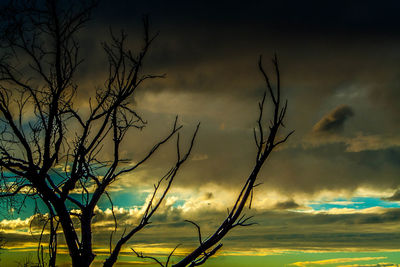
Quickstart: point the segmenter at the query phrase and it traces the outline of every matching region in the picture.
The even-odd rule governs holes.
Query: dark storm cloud
[[[304,3],[289,1],[284,3],[255,1],[245,4],[237,2],[225,1],[216,3],[208,2],[200,2],[120,1],[118,5],[112,2],[103,1],[94,15],[94,19],[90,26],[97,29],[89,34],[97,33],[99,41],[107,39],[109,25],[116,29],[124,28],[129,35],[130,40],[140,40],[140,14],[150,14],[153,21],[152,27],[154,32],[159,30],[160,34],[151,50],[145,68],[156,73],[167,73],[167,79],[151,83],[150,90],[189,90],[207,92],[241,93],[241,97],[247,94],[254,94],[255,87],[263,86],[257,72],[256,63],[259,54],[264,53],[267,58],[275,51],[281,56],[285,85],[303,87],[298,79],[315,82],[320,81],[326,87],[330,87],[327,81],[334,78],[336,84],[348,79],[353,73],[370,72],[365,68],[390,59],[396,61],[392,53],[388,56],[384,54],[391,49],[381,49],[381,45],[387,46],[396,41],[396,36],[393,32],[399,22],[394,11],[398,3],[390,2],[383,6],[371,1],[359,3],[351,2],[329,4],[316,1]],[[391,29],[392,35],[383,37],[391,42],[380,43],[382,33]],[[93,43],[88,46],[89,53],[96,47],[94,38],[88,38]],[[94,68],[87,68],[95,71],[100,65],[95,63]],[[98,80],[98,73],[94,73],[92,78]],[[324,94],[315,90],[313,94]],[[357,37],[360,33],[363,37]]]
[[[166,79],[151,80],[138,90],[135,99],[140,107],[143,95],[164,92],[175,94],[188,94],[198,107],[197,118],[202,121],[218,118],[221,124],[238,103],[246,103],[249,107],[240,114],[255,114],[252,104],[257,102],[266,88],[256,64],[259,55],[264,53],[264,64],[273,79],[269,57],[276,51],[279,55],[282,77],[283,93],[289,100],[289,105],[287,125],[297,130],[293,139],[301,139],[302,134],[307,133],[319,116],[324,104],[329,103],[332,107],[346,102],[357,110],[366,110],[368,114],[358,114],[363,127],[372,132],[378,132],[382,129],[396,132],[397,127],[392,123],[399,113],[393,96],[396,91],[388,84],[399,71],[398,63],[400,59],[400,37],[395,26],[399,23],[393,11],[399,3],[393,1],[382,5],[369,1],[361,3],[324,4],[317,2],[299,3],[253,2],[246,5],[234,2],[210,3],[175,2],[171,3],[154,1],[146,2],[120,1],[119,5],[104,1],[100,5],[82,36],[84,45],[82,54],[88,57],[79,73],[86,82],[82,86],[85,96],[79,99],[87,99],[94,87],[103,85],[106,67],[100,41],[109,39],[109,25],[117,32],[119,28],[124,28],[128,34],[129,46],[138,47],[142,34],[140,18],[143,13],[151,14],[153,32],[160,32],[151,49],[144,66],[144,73],[167,74]],[[371,90],[371,103],[362,107],[353,104],[349,96],[331,102],[341,89],[355,85],[366,90],[375,84],[389,85],[382,89]],[[217,114],[205,117],[200,116],[210,113],[209,104],[217,101],[223,102]],[[185,116],[186,111],[176,110],[176,105],[170,104],[169,112]],[[381,108],[371,109],[380,98]],[[162,103],[169,104],[168,98]],[[356,93],[364,94],[361,89]],[[387,104],[388,108],[382,109]]]
[[[140,109],[144,110],[142,114],[149,124],[139,135],[131,135],[125,147],[128,157],[137,160],[139,152],[146,151],[157,139],[154,134],[165,133],[174,119],[170,115],[180,114],[187,126],[187,135],[191,124],[203,121],[194,152],[206,156],[208,160],[192,161],[182,168],[182,174],[177,181],[179,185],[193,187],[209,182],[234,188],[247,176],[254,158],[254,146],[250,130],[257,116],[257,102],[265,87],[256,66],[258,55],[264,53],[266,69],[272,74],[269,58],[274,51],[278,52],[282,74],[283,93],[289,100],[287,127],[296,130],[296,134],[289,140],[289,144],[296,146],[322,116],[321,111],[345,103],[349,105],[336,108],[330,119],[324,117],[317,128],[318,133],[337,132],[344,124],[358,131],[367,130],[378,134],[387,129],[396,132],[397,126],[392,123],[392,117],[398,116],[397,105],[391,104],[389,109],[375,108],[378,97],[371,96],[368,103],[358,95],[374,93],[380,96],[390,91],[381,103],[388,103],[395,91],[392,86],[385,86],[381,94],[378,89],[366,90],[377,83],[392,81],[395,73],[399,72],[400,46],[399,22],[395,13],[398,3],[393,1],[380,5],[372,1],[329,4],[317,2],[301,3],[254,2],[246,5],[232,2],[217,3],[121,1],[118,5],[104,0],[96,11],[84,37],[93,43],[108,38],[108,24],[115,29],[126,28],[131,45],[140,43],[141,33],[140,17],[144,13],[150,14],[154,32],[159,30],[160,34],[151,48],[149,56],[144,65],[146,73],[167,73],[167,78],[151,81],[138,90],[136,100]],[[285,191],[314,193],[326,188],[353,190],[363,184],[396,187],[399,168],[392,160],[385,161],[380,158],[390,158],[388,150],[375,151],[369,156],[365,153],[348,154],[342,143],[309,149],[296,148],[274,153],[262,178],[268,180],[268,186]],[[159,177],[162,167],[168,168],[168,157],[173,156],[173,146],[155,157],[149,167],[149,177]],[[102,85],[102,64],[93,64],[88,60],[84,69],[86,80]],[[89,45],[88,59],[98,59],[102,48],[98,45]],[[143,99],[149,95],[162,98],[152,110]],[[353,107],[357,112],[351,120],[351,124],[345,123],[351,115]],[[93,39],[93,33],[99,34]]]
[[[297,193],[316,194],[322,190],[344,191],[351,192],[360,187],[365,186],[381,190],[394,190],[400,187],[399,175],[400,171],[400,147],[390,147],[373,150],[362,150],[355,152],[349,152],[346,143],[333,143],[321,144],[317,146],[293,146],[289,143],[286,148],[273,153],[259,175],[260,182],[264,183],[258,190],[277,190],[286,194]],[[175,182],[177,186],[185,188],[196,188],[212,183],[236,192],[253,167],[253,160],[255,156],[255,146],[250,131],[232,130],[219,130],[218,125],[214,125],[209,122],[204,122],[194,149],[195,153],[206,154],[208,158],[204,160],[191,160],[184,165]],[[154,182],[157,177],[161,177],[168,169],[174,156],[174,144],[170,143],[171,148],[164,148],[160,153],[155,155],[149,166],[145,168],[147,172],[143,178],[144,182],[149,180]],[[126,150],[138,153],[138,149],[144,151],[143,146],[127,144]],[[131,184],[137,182],[135,172],[129,180]],[[188,126],[182,136],[187,136],[192,129]],[[140,141],[140,139],[132,139],[131,143]],[[217,200],[220,196],[214,194],[213,198]],[[137,155],[134,160],[141,159]],[[154,129],[150,128],[143,131]]]
[[[356,217],[352,219],[352,223],[363,224],[380,224],[385,223],[396,222],[396,223],[400,221],[400,210],[398,209],[389,209],[388,211],[382,214],[375,214],[364,216],[358,218]]]
[[[343,248],[356,247],[360,249],[372,248],[377,245],[386,248],[396,248],[400,235],[395,233],[396,225],[399,220],[397,215],[392,217],[392,213],[399,214],[395,209],[391,209],[381,214],[312,214],[293,212],[266,212],[260,215],[256,218],[260,224],[257,228],[258,234],[248,234],[247,230],[238,235],[226,238],[236,242],[241,238],[245,244],[249,239],[254,245],[254,247],[271,247],[291,248],[293,249],[306,247],[310,249],[314,248],[318,249],[331,248]],[[302,229],[300,233],[298,229]]]
[[[322,1],[284,1],[240,3],[224,1],[213,2],[175,1],[103,1],[94,14],[94,19],[83,32],[83,55],[88,56],[79,73],[84,82],[81,87],[89,96],[95,85],[103,85],[106,66],[99,42],[108,38],[108,25],[115,29],[124,28],[128,32],[130,45],[140,45],[141,31],[140,18],[143,13],[150,14],[154,32],[160,29],[160,34],[151,48],[148,60],[144,64],[146,73],[167,73],[167,79],[152,80],[139,90],[136,96],[137,105],[149,124],[143,131],[131,133],[123,145],[124,158],[140,160],[158,139],[166,135],[177,112],[185,126],[181,138],[189,137],[197,121],[203,121],[191,158],[183,167],[173,185],[192,189],[214,183],[236,193],[254,165],[255,151],[251,130],[257,120],[257,102],[265,87],[256,66],[258,55],[264,53],[266,59],[277,50],[281,64],[283,93],[289,100],[287,128],[297,130],[286,147],[272,154],[259,177],[264,184],[257,188],[256,198],[265,190],[277,191],[285,196],[305,195],[309,197],[324,191],[351,192],[362,186],[383,190],[400,188],[400,148],[387,146],[371,151],[348,152],[348,146],[341,141],[316,147],[303,147],[299,141],[314,126],[314,133],[337,133],[346,125],[357,131],[367,130],[379,134],[389,129],[396,134],[400,126],[393,124],[393,118],[399,118],[398,89],[394,76],[399,72],[400,46],[400,21],[398,17],[399,2],[353,1],[327,3]],[[227,247],[239,249],[276,247],[301,249],[305,247],[323,248],[327,247],[398,248],[400,237],[398,233],[399,211],[395,209],[373,214],[305,214],[286,210],[302,208],[294,199],[276,203],[270,211],[256,215],[255,219],[259,224],[252,235],[245,228],[227,237]],[[182,221],[185,219],[194,219],[208,235],[227,214],[213,210],[196,211],[192,218],[171,207],[156,214],[150,231],[144,230],[131,242],[176,244],[182,242],[197,245],[197,233],[193,226]],[[176,144],[171,142],[142,167],[146,174],[134,173],[120,184],[128,191],[144,182],[153,183],[174,164]],[[114,225],[112,214],[98,211],[93,219],[95,238],[107,247]],[[137,222],[138,218],[123,210],[116,215],[121,223],[119,236]],[[202,200],[215,202],[221,198],[220,192],[203,191]],[[23,237],[9,234],[14,243]],[[400,200],[397,192],[387,200]],[[271,72],[270,62],[265,59],[265,68]],[[367,94],[369,103],[361,96]],[[330,107],[338,107],[326,114]],[[154,98],[145,102],[149,95]],[[154,109],[148,106],[153,101]],[[107,145],[103,153],[107,154]]]
[[[320,121],[315,124],[313,128],[313,132],[317,134],[334,133],[336,133],[342,130],[345,122],[347,119],[354,115],[352,108],[346,105],[342,105],[337,107],[333,110],[324,116]]]
[[[372,188],[377,191],[381,191],[389,189],[394,190],[400,186],[399,174],[400,172],[400,152],[399,148],[390,148],[386,149],[355,152],[347,152],[344,144],[336,143],[338,144],[326,144],[318,147],[308,148],[299,148],[286,149],[274,154],[261,177],[266,177],[265,182],[265,188],[274,188],[287,193],[295,192],[300,193],[316,194],[324,190],[343,191],[351,192],[360,187],[365,187]]]
[[[399,73],[396,73],[396,76],[391,79],[377,83],[374,85],[369,95],[371,101],[375,103],[380,110],[385,110],[393,116],[387,118],[390,119],[393,124],[399,124],[400,120],[400,104],[399,106],[400,98],[400,80]],[[396,131],[398,129],[392,129]]]

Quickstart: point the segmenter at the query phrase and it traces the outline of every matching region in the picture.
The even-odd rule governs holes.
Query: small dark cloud
[[[345,122],[348,118],[354,115],[354,113],[351,107],[347,105],[340,105],[330,112],[323,117],[320,121],[315,124],[313,128],[313,132],[318,134],[335,133],[342,130]]]
[[[384,199],[384,200],[393,201],[400,201],[400,190],[397,190],[392,196],[385,198]]]
[[[287,200],[289,201],[279,202],[275,205],[275,209],[283,210],[290,209],[295,209],[300,207],[300,205],[299,205],[293,200]]]
[[[214,197],[212,192],[206,192],[208,193],[204,194],[204,198],[207,200],[209,200],[213,198]]]
[[[370,214],[362,216],[359,216],[359,218],[354,218],[354,223],[359,224],[381,224],[394,222],[398,222],[400,219],[400,210],[395,208],[393,209],[388,209],[385,213],[381,214]]]

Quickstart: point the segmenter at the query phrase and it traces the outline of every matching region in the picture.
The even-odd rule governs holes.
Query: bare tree
[[[44,262],[43,254],[42,237],[39,242],[38,260],[40,266],[56,266],[58,232],[62,231],[67,245],[73,266],[90,266],[94,259],[92,232],[92,222],[95,208],[101,198],[106,197],[112,202],[107,190],[121,175],[133,172],[150,158],[164,144],[176,136],[176,161],[165,175],[159,179],[139,223],[124,233],[112,248],[103,266],[113,266],[123,246],[138,232],[146,227],[166,196],[181,166],[189,158],[199,127],[197,126],[185,151],[181,147],[179,133],[182,127],[176,118],[169,133],[152,147],[144,157],[132,166],[124,164],[125,159],[120,157],[120,145],[131,128],[142,129],[147,123],[133,108],[133,94],[145,80],[162,77],[158,75],[147,75],[142,73],[143,62],[150,47],[156,36],[150,33],[148,18],[143,19],[144,30],[143,45],[140,51],[135,53],[126,46],[126,34],[111,34],[111,42],[102,44],[108,59],[108,75],[103,87],[95,89],[95,98],[88,101],[88,111],[83,112],[74,105],[75,97],[79,89],[76,74],[82,60],[78,53],[79,47],[76,34],[90,18],[90,13],[97,3],[93,0],[72,3],[53,0],[33,1],[21,0],[11,2],[2,12],[0,75],[0,139],[1,197],[13,198],[18,195],[35,198],[43,202],[49,211],[45,214],[40,215],[43,222],[43,233],[47,228],[49,233],[48,248],[49,262]],[[200,266],[222,246],[219,242],[234,227],[251,225],[242,212],[248,202],[250,207],[258,173],[274,148],[288,139],[290,133],[276,142],[279,131],[286,113],[287,103],[281,104],[279,69],[276,55],[273,61],[278,85],[274,89],[262,67],[261,57],[258,66],[266,81],[267,90],[259,104],[258,126],[254,131],[257,152],[255,165],[227,217],[211,237],[203,241],[199,225],[190,221],[198,230],[200,245],[174,266]],[[271,97],[274,107],[269,131],[265,131],[263,124],[264,103],[267,95]],[[112,143],[112,158],[102,156],[103,145],[106,141]],[[160,266],[168,266],[174,249],[169,256],[166,263],[134,251],[138,257],[154,259]],[[81,192],[80,201],[73,197],[72,192]],[[56,167],[61,164],[65,165],[63,173]],[[72,203],[74,209],[68,208],[67,203]],[[79,224],[73,222],[77,217]]]

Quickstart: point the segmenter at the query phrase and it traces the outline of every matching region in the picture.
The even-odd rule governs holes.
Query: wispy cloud
[[[391,263],[387,263],[381,262],[383,263],[371,264],[360,264],[344,265],[340,265],[336,267],[397,267],[400,265],[398,264]]]
[[[386,259],[388,257],[362,257],[358,258],[342,258],[330,259],[314,261],[310,261],[296,262],[289,265],[293,266],[304,267],[316,265],[322,265],[335,264],[351,262],[363,261],[367,261],[376,260]]]
[[[208,159],[208,155],[206,154],[194,154],[192,158],[193,161],[197,161],[206,160]]]
[[[376,207],[371,207],[362,209],[348,208],[338,208],[334,207],[329,209],[313,210],[307,210],[308,213],[319,214],[381,214],[386,212],[387,210],[386,208],[375,206]]]
[[[396,147],[400,146],[400,137],[392,135],[366,135],[362,133],[358,133],[357,136],[350,138],[346,139],[345,142],[347,146],[346,151],[351,152],[357,152],[369,150],[369,151],[386,149],[392,147]]]

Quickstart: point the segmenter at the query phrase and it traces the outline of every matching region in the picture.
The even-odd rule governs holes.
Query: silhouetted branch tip
[[[204,244],[203,243],[202,241],[201,230],[200,226],[196,223],[192,221],[188,220],[184,220],[187,222],[192,224],[197,228],[198,232],[198,236],[200,245]]]
[[[165,266],[166,267],[168,267],[168,265],[173,254],[180,245],[181,247],[181,244],[176,245],[175,247],[168,256]]]
[[[163,265],[165,264],[162,264],[157,258],[150,256],[146,256],[142,254],[144,253],[140,252],[136,252],[132,247],[131,249],[135,255],[139,258],[144,259],[150,259],[154,261],[158,264],[163,267],[165,267],[167,267]]]

